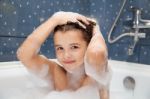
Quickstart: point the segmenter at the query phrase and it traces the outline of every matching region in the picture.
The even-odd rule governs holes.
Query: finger
[[[86,29],[86,27],[83,23],[82,24],[79,20],[78,23],[82,28]]]
[[[88,20],[90,24],[95,25],[96,25],[96,20],[89,18],[87,18],[87,22]]]
[[[77,20],[73,20],[71,21],[67,21],[67,24],[71,23],[75,23],[82,27],[82,28],[86,29],[86,26],[79,21]]]
[[[90,24],[88,20],[86,19],[88,18],[82,15],[79,15],[77,18],[77,20],[82,21],[80,22],[84,22],[82,23],[88,25]]]

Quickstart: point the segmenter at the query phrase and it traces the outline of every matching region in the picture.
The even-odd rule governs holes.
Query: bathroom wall
[[[145,29],[139,31],[143,32],[146,32],[147,34],[145,39],[141,39],[136,46],[134,54],[131,56],[128,55],[127,52],[129,46],[132,42],[132,38],[130,37],[126,37],[113,44],[109,44],[107,41],[107,36],[110,29],[117,15],[122,4],[123,0],[68,0],[36,0],[36,2],[33,0],[1,0],[0,3],[0,61],[10,61],[17,60],[16,55],[16,51],[17,49],[27,36],[39,25],[50,17],[54,12],[62,10],[67,11],[72,11],[84,14],[84,15],[96,18],[100,24],[102,33],[103,33],[105,39],[108,47],[109,55],[109,59],[113,59],[117,60],[133,62],[139,63],[150,64],[149,58],[150,56],[150,29]],[[132,27],[131,22],[128,22],[128,20],[132,19],[132,12],[130,8],[131,6],[135,6],[140,8],[143,10],[142,17],[145,18],[150,19],[150,1],[148,0],[127,0],[127,2],[119,20],[112,34],[112,38],[114,38],[121,34],[125,32],[133,31]],[[50,36],[47,41],[42,45],[40,53],[42,53],[43,54],[49,58],[55,58],[55,56],[53,46],[53,40]]]
[[[131,44],[132,46],[133,40],[133,38],[129,37],[125,37],[113,44],[108,43],[107,38],[109,30],[110,30],[115,19],[118,14],[124,0],[99,0],[91,0],[91,15],[96,16],[97,20],[98,18],[101,25],[101,29],[104,36],[106,40],[108,46],[109,54],[109,59],[113,59],[117,60],[133,62],[139,63],[150,64],[149,57],[150,59],[150,29],[140,29],[140,32],[142,32],[146,33],[146,38],[140,40],[137,44],[134,51],[134,54],[130,56],[128,54],[128,49]],[[150,1],[148,0],[127,0],[126,4],[120,18],[119,19],[112,33],[112,39],[115,38],[123,33],[128,32],[134,32],[133,27],[132,29],[133,12],[131,9],[131,7],[136,7],[141,9],[142,11],[142,18],[145,19],[150,19]]]
[[[33,0],[1,0],[0,3],[0,61],[8,61],[17,60],[16,55],[16,51],[17,49],[27,36],[38,26],[43,22],[49,18],[54,12],[61,10],[68,11],[72,11],[81,13],[85,15],[89,15],[90,11],[90,4],[88,0],[36,0],[36,2]],[[42,45],[40,54],[41,53],[45,55],[49,58],[54,58],[55,54],[54,56],[53,42],[52,44],[53,40],[50,36],[43,46]]]

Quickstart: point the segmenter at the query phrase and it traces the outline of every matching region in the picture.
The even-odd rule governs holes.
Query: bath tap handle
[[[146,33],[138,33],[138,37],[141,38],[146,38]]]

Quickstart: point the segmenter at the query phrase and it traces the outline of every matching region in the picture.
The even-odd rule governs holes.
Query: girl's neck
[[[84,66],[83,64],[82,66],[79,66],[81,67],[77,69],[72,72],[71,73],[67,72],[68,84],[69,88],[74,89],[75,89],[79,88],[82,84],[82,81],[83,83],[85,76],[86,78]]]

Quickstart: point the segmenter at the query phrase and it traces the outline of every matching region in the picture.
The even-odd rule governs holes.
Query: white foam
[[[77,89],[80,85],[80,81],[85,75],[85,70],[83,65],[81,66],[72,72],[71,73],[67,73],[68,83],[69,81],[68,85],[69,83],[69,86],[71,86],[75,89]]]
[[[72,91],[68,90],[60,92],[54,91],[49,93],[44,99],[100,99],[99,94],[99,92],[97,88],[92,86],[85,86],[87,87],[83,87],[79,89],[76,91]]]
[[[33,87],[35,88],[9,88],[1,93],[2,95],[1,94],[0,99],[43,99],[44,96],[45,98],[46,94],[47,96],[48,90],[47,88],[39,88]]]
[[[3,93],[0,92],[0,99],[99,99],[99,92],[97,88],[92,86],[85,86],[87,87],[83,87],[75,91],[67,90],[59,92],[57,91],[50,91],[47,87],[43,88],[42,87],[26,88],[8,88],[7,90],[3,91]]]
[[[103,86],[108,87],[109,85],[109,84],[111,78],[112,72],[109,66],[107,66],[108,68],[106,69],[108,70],[102,73],[101,72],[97,72],[97,70],[90,65],[89,66],[88,61],[87,63],[85,58],[85,70],[86,74],[95,80],[98,84],[98,85],[100,89],[102,85]]]

